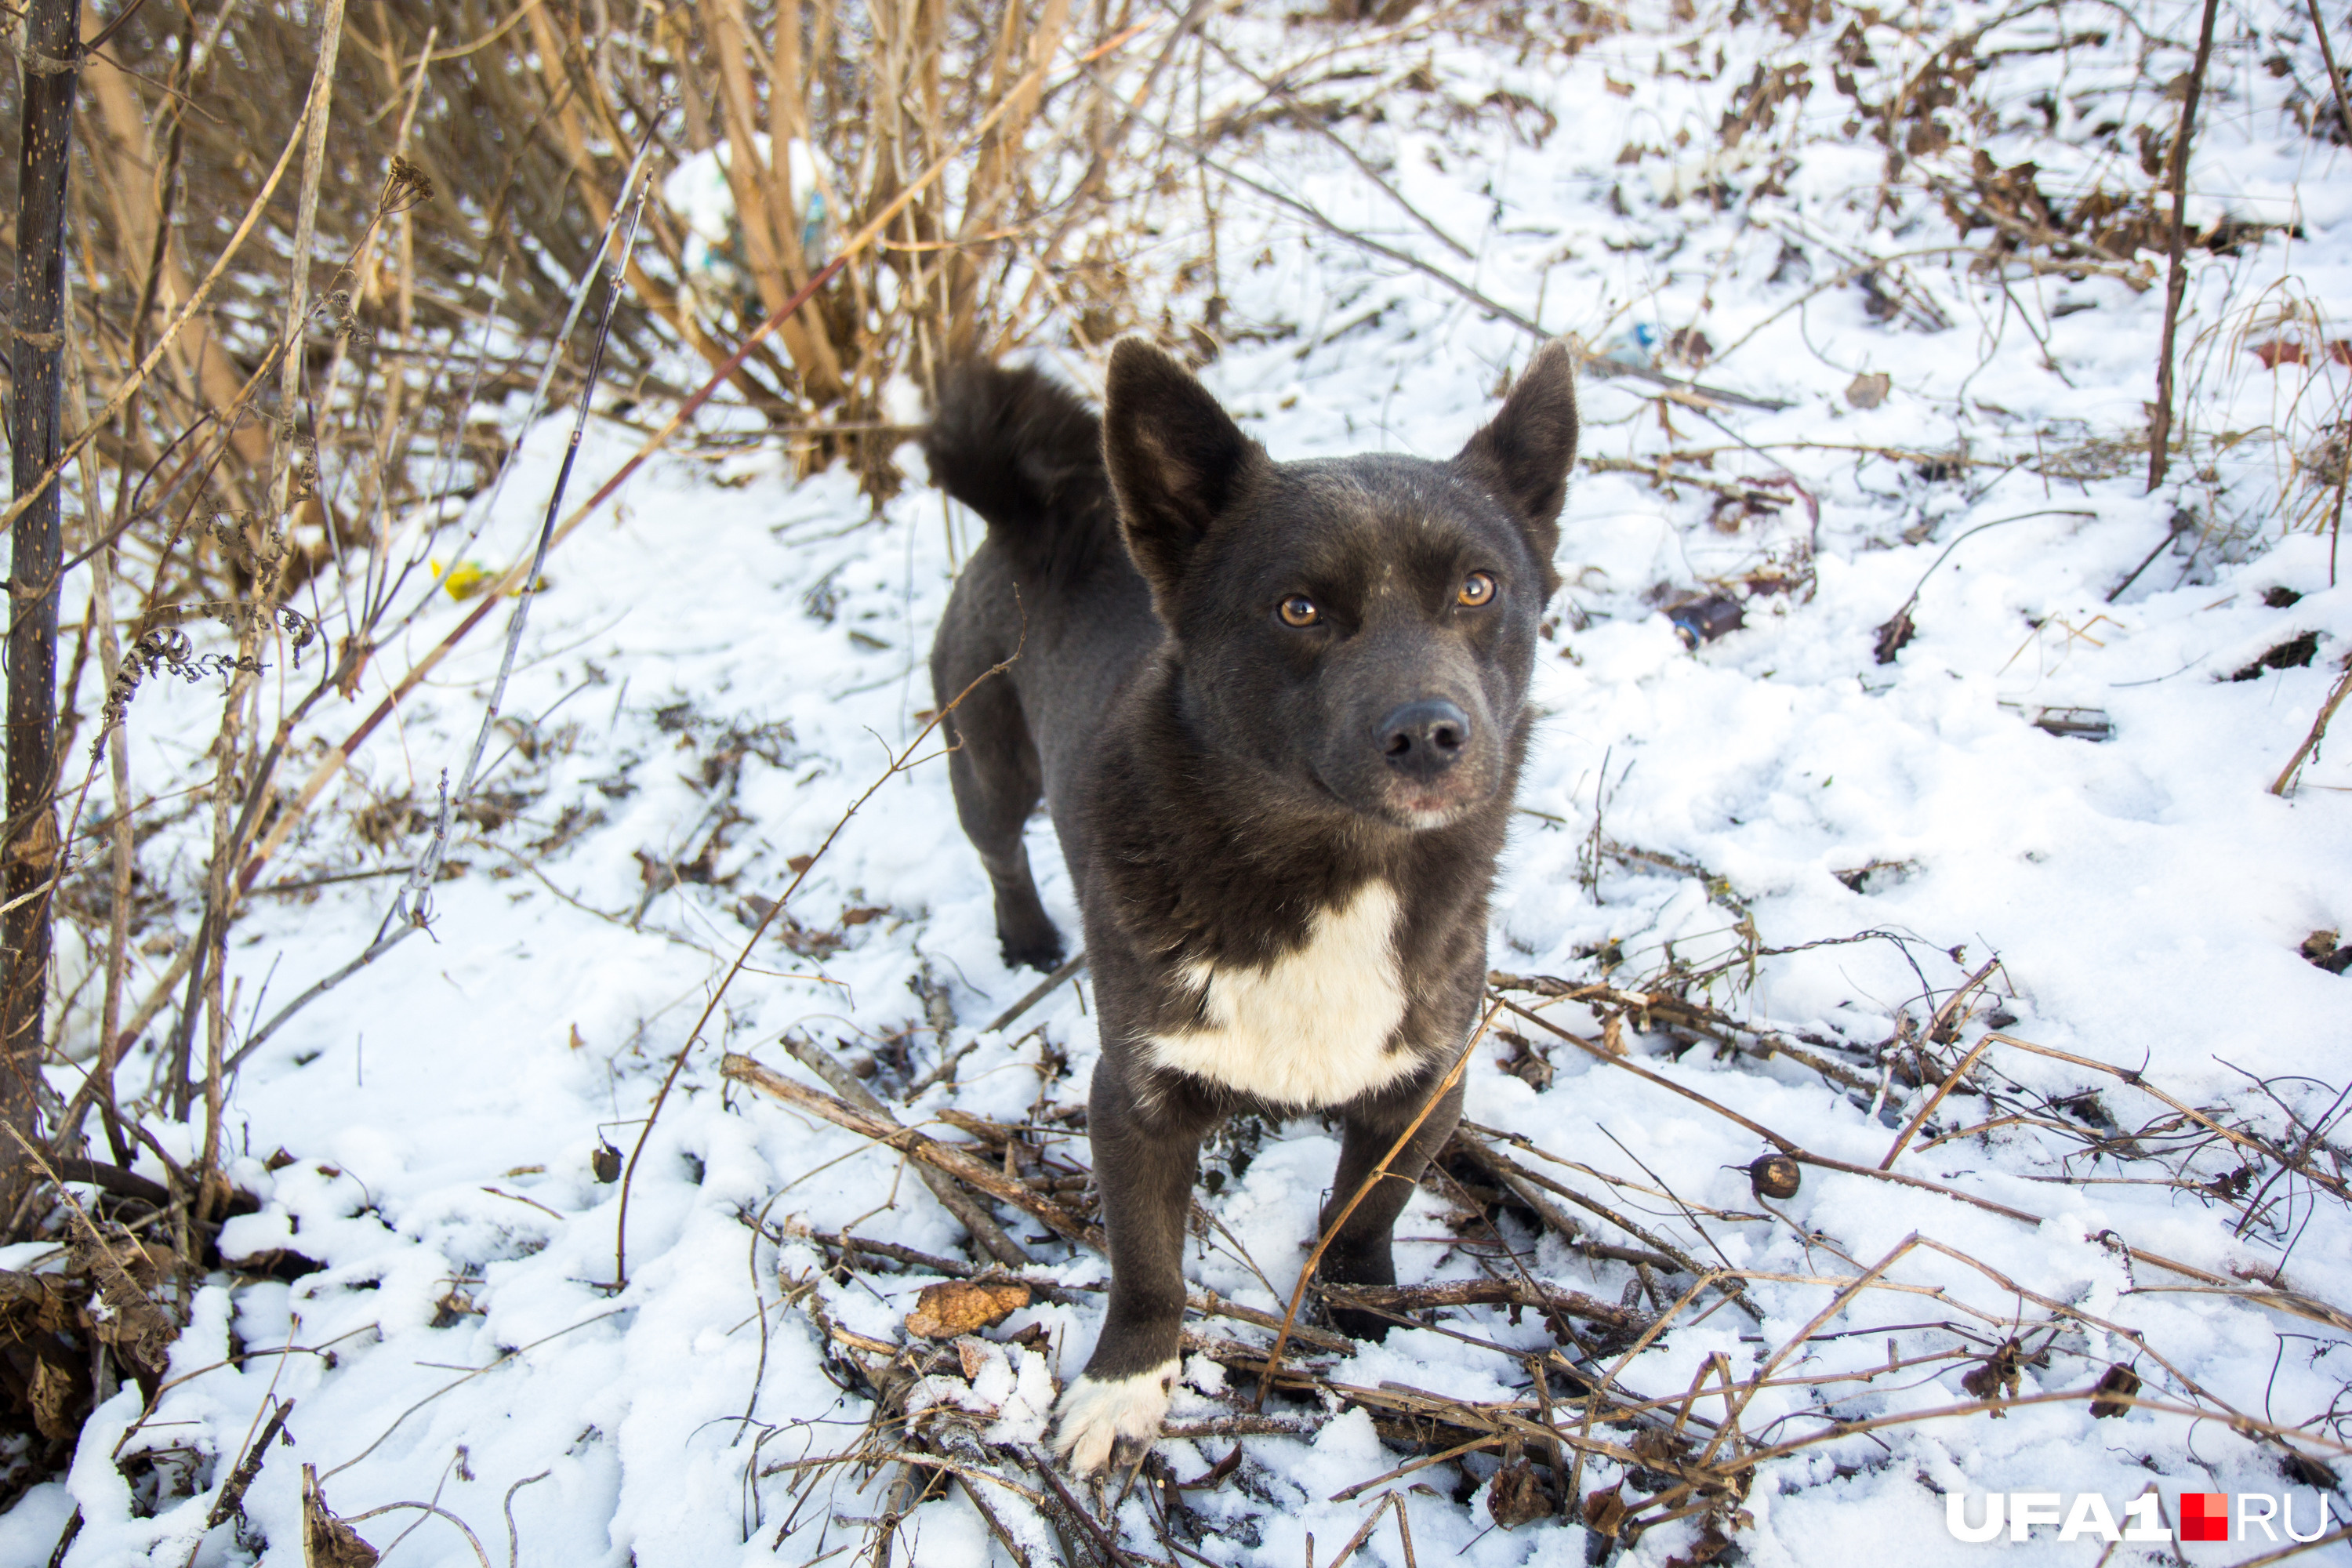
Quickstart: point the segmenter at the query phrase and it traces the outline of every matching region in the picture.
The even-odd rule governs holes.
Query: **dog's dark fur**
[[[1336,1109],[1346,1127],[1327,1226],[1411,1121],[1467,1036],[1484,980],[1487,893],[1528,729],[1524,704],[1578,427],[1571,362],[1559,344],[1539,352],[1495,419],[1447,463],[1386,456],[1276,464],[1183,369],[1154,349],[1127,341],[1112,355],[1104,419],[1037,373],[969,366],[947,377],[926,442],[935,480],[986,520],[989,534],[957,584],[932,652],[934,688],[943,703],[1017,652],[1008,674],[979,682],[951,716],[950,774],[961,820],[990,874],[1006,960],[1049,969],[1064,950],[1040,902],[1023,844],[1024,824],[1043,795],[1076,885],[1102,1034],[1088,1126],[1113,1255],[1108,1316],[1094,1356],[1061,1406],[1061,1446],[1082,1471],[1156,1434],[1175,1368],[1184,1297],[1181,1256],[1200,1139],[1235,1109]],[[1435,1110],[1325,1254],[1327,1279],[1391,1284],[1391,1231],[1419,1173],[1459,1118],[1458,1087]]]

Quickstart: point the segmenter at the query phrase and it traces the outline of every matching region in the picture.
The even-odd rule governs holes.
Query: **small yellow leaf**
[[[475,561],[457,563],[445,572],[438,562],[431,563],[441,584],[454,599],[463,601],[481,592],[491,574],[488,569]]]

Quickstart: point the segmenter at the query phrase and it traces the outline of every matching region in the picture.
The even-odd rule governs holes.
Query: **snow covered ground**
[[[1985,5],[1862,27],[1867,68],[1832,24],[1636,11],[1569,57],[1569,14],[1529,14],[1533,37],[1414,33],[1343,85],[1382,110],[1335,122],[1427,222],[1374,186],[1326,138],[1281,123],[1230,139],[1220,158],[1559,331],[1643,357],[1684,328],[1710,340],[1697,375],[1780,411],[1662,405],[1642,382],[1592,377],[1560,565],[1568,581],[1534,688],[1541,716],[1495,908],[1497,971],[1657,988],[1716,970],[1691,994],[1790,1043],[1806,1038],[1872,1093],[1789,1058],[1624,1033],[1631,1060],[1810,1150],[1875,1168],[1927,1090],[1872,1066],[1990,958],[1947,1066],[1989,1031],[2124,1068],[2341,1178],[2352,985],[2298,950],[2352,924],[2352,738],[2303,769],[2291,795],[2269,794],[2352,647],[2352,592],[2284,456],[2344,418],[2352,334],[2352,163],[2284,107],[2299,82],[2324,81],[2300,11],[2228,6],[2192,172],[2190,217],[2301,226],[2197,252],[2182,333],[2189,447],[2146,495],[2143,446],[2164,294],[2116,268],[1972,273],[1964,239],[1915,181],[1879,205],[1885,148],[1847,127],[1833,68],[1875,100],[1956,31],[1995,21]],[[66,1563],[300,1562],[301,1479],[314,1466],[335,1513],[433,1500],[497,1557],[509,1521],[521,1563],[704,1564],[852,1560],[898,1472],[773,1468],[845,1451],[868,1410],[843,1386],[839,1333],[890,1343],[933,1275],[866,1271],[844,1283],[809,1232],[955,1257],[964,1233],[891,1151],[728,1087],[722,1050],[809,1076],[776,1044],[797,1030],[858,1059],[889,1099],[971,1048],[898,1114],[953,1141],[941,1111],[1037,1124],[1081,1100],[1097,1047],[1083,978],[997,1036],[979,1026],[1027,990],[997,956],[985,881],[957,827],[935,745],[883,782],[728,987],[646,1141],[614,1287],[619,1187],[596,1179],[598,1146],[631,1149],[674,1055],[771,899],[916,735],[932,702],[922,658],[957,563],[977,535],[919,483],[871,518],[845,476],[795,485],[749,417],[712,415],[551,561],[487,795],[496,812],[453,847],[430,942],[414,941],[328,994],[247,1065],[231,1097],[235,1179],[262,1208],[230,1223],[223,1251],[309,1259],[207,1284],[156,1408],[119,1393],[90,1422],[70,1475],[0,1518],[0,1561],[44,1560],[78,1506]],[[1995,1042],[1980,1060],[2012,1102],[2029,1094],[2074,1109],[1927,1146],[1987,1116],[1955,1096],[1893,1166],[2040,1219],[2037,1226],[1917,1186],[1809,1168],[1801,1192],[1769,1206],[1741,1170],[1769,1146],[1717,1112],[1513,1020],[1469,1068],[1468,1116],[1574,1164],[1518,1156],[1711,1265],[1751,1271],[1753,1317],[1706,1298],[1621,1371],[1623,1386],[1673,1406],[1713,1359],[1747,1378],[1838,1296],[1838,1288],[1918,1236],[1739,1415],[1746,1442],[1967,1402],[1960,1379],[2014,1332],[2048,1359],[2018,1369],[2023,1395],[2094,1383],[2111,1363],[2134,1367],[2145,1396],[2306,1429],[2342,1468],[2352,1321],[2279,1300],[2352,1303],[2352,1224],[2342,1201],[2189,1123],[2120,1153],[2087,1150],[2173,1115],[2114,1076]],[[1216,195],[1216,268],[1170,298],[1181,320],[1220,292],[1222,353],[1203,374],[1278,457],[1382,448],[1435,456],[1460,444],[1535,340],[1432,279],[1241,190]],[[2030,1545],[1972,1546],[1948,1532],[1940,1492],[2289,1493],[2302,1531],[2343,1498],[2226,1423],[2142,1410],[2095,1421],[2078,1401],[1847,1435],[1763,1464],[1732,1546],[1754,1564],[2099,1559],[2046,1527]],[[2197,8],[2178,4],[2021,10],[1976,47],[2016,121],[1976,128],[2057,190],[2139,174],[2112,119],[2170,123],[2147,99],[2186,65]],[[1210,1563],[1327,1563],[1390,1488],[1328,1500],[1405,1462],[1358,1408],[1308,1434],[1243,1438],[1244,1459],[1177,1537]],[[461,766],[499,650],[486,628],[358,756],[337,810],[268,876],[302,879],[404,862],[437,776]],[[1279,1315],[1310,1240],[1337,1139],[1318,1121],[1276,1128],[1206,1195],[1196,1279]],[[1531,1398],[1521,1357],[1552,1343],[1536,1317],[1473,1307],[1333,1363],[1340,1384]],[[250,999],[288,996],[365,947],[394,881],[350,880],[265,898],[237,929],[232,973]],[[1559,1519],[1495,1527],[1489,1456],[1443,1463],[1393,1482],[1421,1563],[1581,1563],[1600,1542]],[[927,1387],[993,1417],[989,1441],[1042,1438],[1055,1377],[1089,1349],[1098,1312],[1084,1290],[1023,1309],[990,1333],[970,1387]],[[1398,1227],[1407,1283],[1509,1270],[1425,1190]],[[1007,1561],[961,1491],[922,1503],[897,1549],[923,1564]],[[209,734],[202,694],[157,689],[131,718],[151,775]],[[478,552],[525,552],[562,445],[541,430]],[[1504,1230],[1538,1277],[1611,1301],[1641,1288],[1631,1267]],[[206,1515],[271,1396],[295,1402],[245,1503],[249,1523],[205,1531]],[[399,1562],[476,1561],[450,1518],[384,1513],[359,1526]],[[1330,35],[1222,17],[1217,35],[1262,72]],[[1722,149],[1761,71],[1803,63],[1812,89]],[[1723,593],[1745,624],[1693,651],[1665,612]],[[1190,1361],[1172,1420],[1232,1413],[1226,1372]],[[1696,1518],[1662,1525],[1622,1550],[1660,1566],[1697,1552]],[[1032,844],[1049,908],[1074,932],[1069,883],[1042,821]],[[1120,1506],[1135,1560],[1166,1561],[1142,1488]],[[641,437],[593,425],[575,496]],[[1234,1439],[1169,1440],[1160,1453],[1181,1480],[1218,1461]],[[1881,628],[1916,589],[1916,633],[1890,663],[1874,656]],[[1055,1244],[1037,1279],[1079,1287],[1102,1265]],[[1207,106],[1252,107],[1263,95],[1212,60]],[[1100,358],[1070,351],[1045,363],[1097,387]],[[1028,1510],[1002,1494],[1042,1563],[1055,1557]],[[2238,1561],[2267,1548],[2189,1545],[2189,1561]],[[1391,1522],[1358,1560],[1404,1560]],[[1166,255],[1202,253],[1202,235],[1171,227]],[[418,623],[420,655],[463,611]],[[1580,1005],[1543,1014],[1597,1038]],[[2116,1548],[2114,1561],[2165,1560],[2172,1546]]]

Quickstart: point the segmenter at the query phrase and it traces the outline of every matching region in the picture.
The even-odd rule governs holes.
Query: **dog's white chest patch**
[[[1414,1053],[1384,1049],[1407,1007],[1394,941],[1400,906],[1394,889],[1378,880],[1366,883],[1344,905],[1318,912],[1307,942],[1265,967],[1218,966],[1198,960],[1183,972],[1203,993],[1201,1027],[1149,1037],[1153,1062],[1280,1104],[1319,1107],[1343,1103],[1409,1072],[1419,1064]]]

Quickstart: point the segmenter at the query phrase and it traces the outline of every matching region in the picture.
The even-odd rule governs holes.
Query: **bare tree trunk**
[[[20,500],[38,485],[42,493],[14,524],[8,631],[6,827],[0,881],[7,909],[0,918],[0,945],[6,947],[5,982],[0,982],[0,1119],[38,1143],[40,1108],[35,1087],[43,1058],[47,972],[51,952],[52,883],[60,854],[54,806],[58,637],[61,552],[60,486],[49,473],[59,456],[64,324],[64,233],[71,119],[79,68],[78,0],[30,0],[24,22],[22,144],[17,233],[20,257],[10,353],[14,375],[12,491]],[[35,1174],[16,1139],[0,1151],[0,1216],[16,1215]]]

